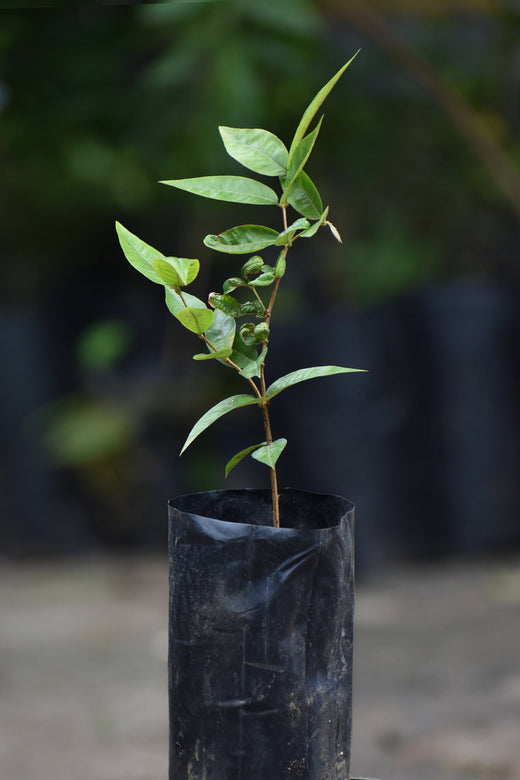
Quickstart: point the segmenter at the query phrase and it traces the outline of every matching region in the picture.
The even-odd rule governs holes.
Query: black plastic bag
[[[348,780],[350,759],[353,619],[354,595],[353,544],[354,506],[346,499],[285,489],[280,493],[281,529],[272,528],[270,492],[259,490],[216,491],[180,497],[169,502],[170,612],[169,660],[170,729],[170,780],[282,780],[286,778],[307,778],[311,780]]]

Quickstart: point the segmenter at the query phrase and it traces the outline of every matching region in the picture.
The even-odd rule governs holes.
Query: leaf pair
[[[280,139],[271,132],[261,129],[235,128],[221,126],[219,130],[227,152],[245,167],[263,175],[281,177],[287,174],[288,150]],[[208,176],[184,179],[168,180],[160,182],[197,195],[217,200],[256,205],[277,205],[278,197],[274,190],[262,183],[250,178],[238,176]]]
[[[262,175],[280,178],[284,190],[280,199],[272,188],[254,179],[240,176],[209,176],[171,180],[165,180],[161,183],[201,196],[223,201],[256,205],[272,205],[289,203],[305,217],[318,219],[323,211],[319,194],[309,178],[302,176],[304,167],[311,153],[321,126],[322,116],[314,129],[306,135],[310,124],[327,96],[356,55],[353,56],[329,81],[315,96],[305,111],[298,125],[289,150],[279,138],[269,131],[258,128],[235,128],[224,126],[218,128],[228,154],[246,168]]]
[[[159,257],[154,260],[154,268],[162,281],[167,286],[178,290],[194,281],[199,272],[200,264],[197,259],[191,259],[171,257],[163,258]]]
[[[280,455],[287,443],[287,439],[283,438],[279,438],[268,445],[267,442],[250,446],[234,455],[227,464],[225,470],[225,476],[227,477],[233,468],[250,453],[253,458],[273,469]]]
[[[120,223],[116,221],[116,229],[122,249],[127,259],[132,266],[150,280],[165,287],[166,303],[170,311],[184,327],[195,334],[200,335],[213,323],[214,312],[207,308],[204,302],[192,295],[181,292],[181,288],[191,283],[196,277],[199,271],[199,261],[194,259],[166,257],[160,252],[143,241],[127,229]]]
[[[247,394],[243,394],[230,397],[218,403],[202,416],[192,428],[181,451],[181,455],[198,436],[215,422],[230,411],[249,405],[260,405],[270,400],[285,389],[298,383],[312,379],[345,373],[362,372],[364,369],[356,369],[328,365],[301,369],[290,373],[278,379],[267,388],[265,397],[260,398]]]
[[[220,126],[219,131],[228,154],[248,169],[263,175],[281,177],[287,174],[288,150],[280,139],[272,133],[262,129],[235,128]],[[256,205],[276,205],[279,201],[275,191],[266,185],[253,179],[240,176],[207,176],[184,179],[166,180],[161,183],[201,196],[223,201]]]

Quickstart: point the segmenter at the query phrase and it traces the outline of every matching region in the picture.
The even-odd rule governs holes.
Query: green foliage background
[[[0,303],[4,310],[34,308],[54,322],[50,330],[65,364],[62,390],[75,395],[50,411],[47,442],[59,462],[82,468],[90,489],[114,510],[112,496],[121,483],[154,468],[142,443],[151,415],[159,426],[168,420],[181,427],[215,399],[211,384],[193,383],[193,364],[179,375],[177,366],[192,354],[172,339],[160,299],[153,302],[160,314],[150,323],[137,315],[129,332],[126,313],[143,293],[141,281],[122,257],[112,226],[116,218],[166,253],[199,257],[205,270],[200,287],[227,276],[226,258],[216,257],[198,241],[201,235],[220,232],[229,221],[229,206],[183,196],[157,184],[159,180],[232,172],[216,131],[217,125],[263,127],[289,140],[302,109],[317,90],[360,47],[362,52],[327,101],[326,119],[309,171],[325,197],[345,243],[319,241],[319,253],[302,257],[286,305],[292,312],[371,309],[430,284],[463,275],[517,284],[520,204],[519,14],[513,4],[478,1],[376,2],[369,14],[363,3],[301,0],[217,0],[174,2],[128,4],[50,3],[0,4]],[[117,370],[126,354],[147,337],[159,353],[163,381],[148,383]],[[205,451],[192,461],[208,483],[216,473]],[[70,366],[77,347],[77,364]]]
[[[404,69],[350,23],[348,11],[339,19],[332,5],[300,1],[215,0],[211,2],[174,2],[117,6],[87,5],[3,12],[0,36],[2,114],[0,149],[2,171],[0,228],[2,234],[1,295],[5,299],[39,296],[58,277],[71,277],[79,266],[102,269],[126,279],[108,226],[114,215],[154,223],[161,232],[184,245],[191,243],[185,220],[218,221],[218,211],[208,206],[175,200],[154,183],[159,179],[180,178],[194,171],[218,172],[224,156],[214,138],[216,124],[266,126],[284,138],[290,134],[301,106],[359,44],[361,55],[328,106],[327,137],[315,157],[316,176],[327,177],[330,203],[334,203],[346,239],[344,249],[329,248],[334,274],[321,280],[328,294],[339,292],[340,301],[373,302],[440,275],[464,272],[518,273],[504,246],[516,230],[516,216],[447,116],[417,84],[412,71]],[[512,11],[456,14],[440,2],[438,15],[391,12],[394,4],[387,2],[384,24],[417,52],[478,111],[515,163],[518,157],[517,17]]]

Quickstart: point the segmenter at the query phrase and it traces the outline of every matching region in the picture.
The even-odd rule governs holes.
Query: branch
[[[512,159],[483,118],[458,91],[448,84],[429,62],[425,59],[412,47],[402,40],[381,15],[366,3],[355,0],[325,0],[323,7],[328,15],[342,19],[358,29],[370,40],[404,68],[447,115],[462,137],[466,141],[485,168],[497,187],[515,211],[520,217],[520,173]]]

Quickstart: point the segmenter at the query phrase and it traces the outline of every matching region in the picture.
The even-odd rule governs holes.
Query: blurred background
[[[219,0],[121,5],[77,2],[62,6],[2,10],[0,30],[0,181],[2,254],[0,290],[0,480],[1,544],[7,555],[165,546],[165,500],[175,494],[224,486],[223,463],[257,435],[254,414],[242,410],[209,431],[182,460],[177,457],[185,435],[200,412],[241,384],[212,365],[190,361],[198,347],[167,313],[159,289],[143,280],[124,260],[114,232],[115,218],[164,253],[200,257],[203,269],[195,294],[218,289],[234,265],[202,246],[202,237],[237,223],[237,207],[184,195],[157,183],[161,179],[242,171],[222,147],[216,125],[266,127],[288,141],[311,95],[359,48],[361,52],[327,101],[325,122],[309,168],[344,239],[340,247],[327,232],[294,253],[271,352],[271,377],[301,366],[328,363],[368,368],[370,373],[303,385],[281,396],[273,408],[276,435],[287,435],[289,445],[280,462],[280,483],[346,495],[358,505],[358,564],[361,568],[405,558],[512,549],[520,540],[519,340],[520,150],[520,15],[515,3],[486,0],[380,0],[374,3],[298,0]],[[228,481],[230,487],[265,485],[265,469],[253,462],[240,466]],[[243,223],[259,217],[243,206]]]
[[[519,288],[520,208],[520,9],[514,0],[224,0],[148,3],[2,1],[0,5],[0,568],[0,765],[7,780],[70,778],[74,780],[148,780],[166,775],[166,499],[180,493],[224,487],[224,465],[232,454],[259,437],[258,422],[248,408],[221,420],[178,459],[186,434],[201,412],[242,385],[216,365],[191,361],[198,344],[170,318],[160,290],[137,274],[124,259],[113,228],[115,219],[164,253],[201,258],[202,271],[193,292],[219,291],[234,262],[203,247],[202,237],[237,224],[237,207],[185,195],[156,183],[165,179],[243,171],[225,154],[216,125],[264,127],[288,141],[309,98],[360,48],[361,52],[327,100],[321,137],[308,167],[344,240],[341,246],[326,232],[293,253],[270,351],[270,378],[303,366],[330,363],[369,369],[369,373],[302,384],[275,399],[274,432],[290,441],[279,463],[281,484],[345,495],[357,504],[358,610],[354,771],[392,780],[519,780],[520,676],[518,672],[520,500]],[[252,461],[242,463],[227,481],[230,487],[265,486],[265,468]],[[244,205],[242,222],[259,219]]]

